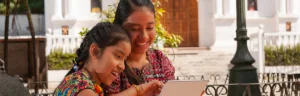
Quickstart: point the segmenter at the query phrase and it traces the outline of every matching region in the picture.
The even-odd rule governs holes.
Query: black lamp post
[[[247,36],[246,22],[245,9],[245,0],[237,0],[236,4],[237,8],[237,25],[236,36],[235,40],[237,41],[237,49],[235,54],[231,62],[234,66],[230,71],[229,84],[244,83],[258,83],[258,78],[256,70],[257,69],[251,65],[255,62],[255,61],[249,52],[247,45],[247,40],[250,38],[248,37]],[[243,96],[243,94],[247,94],[245,95],[248,96],[248,94],[251,94],[251,96],[261,96],[259,85],[251,85],[249,88],[251,89],[247,91],[245,85],[229,85],[229,89],[228,96]],[[250,91],[252,93],[247,93]]]

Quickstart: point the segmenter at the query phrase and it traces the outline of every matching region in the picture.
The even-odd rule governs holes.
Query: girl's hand
[[[156,94],[160,93],[163,87],[163,82],[157,80],[153,80],[153,81],[143,84],[139,85],[141,86],[141,90],[140,95],[143,96],[154,96]]]

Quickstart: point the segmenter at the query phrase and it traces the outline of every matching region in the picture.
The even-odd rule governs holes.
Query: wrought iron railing
[[[251,94],[251,86],[259,86],[262,96],[300,96],[300,79],[296,76],[299,74],[294,74],[274,73],[265,73],[263,74],[258,74],[259,80],[260,83],[245,83],[233,84],[229,84],[229,75],[225,74],[219,75],[218,74],[214,75],[198,75],[180,76],[176,76],[177,81],[178,80],[209,80],[209,84],[206,87],[204,91],[204,95],[202,96],[227,96],[228,94],[228,87],[231,86],[245,86],[244,96],[254,96],[252,95]],[[40,90],[39,94],[35,94],[35,95],[42,96],[53,96],[52,94],[53,90],[51,91],[47,90],[46,84],[49,83],[54,83],[52,82],[38,82],[39,85],[43,85],[44,87],[40,89]],[[30,89],[33,88],[34,84],[38,84],[36,82],[32,82],[26,85]]]
[[[260,83],[248,83],[230,84],[228,83],[229,79],[229,75],[213,75],[207,76],[203,75],[191,76],[177,76],[176,79],[179,80],[208,80],[210,81],[205,90],[205,94],[202,96],[227,96],[228,94],[228,87],[231,86],[245,86],[244,96],[252,96],[251,93],[251,86],[260,86],[260,89],[262,96],[300,96],[300,92],[299,94],[300,88],[300,75],[298,78],[298,74],[293,74],[275,73],[265,73],[261,74],[258,74],[259,80]]]
[[[299,91],[300,91],[299,84],[300,82],[298,81],[293,81],[289,82],[281,82],[263,83],[252,83],[234,84],[217,84],[207,85],[206,89],[205,90],[205,96],[227,96],[228,92],[228,86],[245,86],[244,96],[254,96],[252,95],[251,95],[251,91],[250,87],[259,85],[260,87],[261,92],[262,96],[300,96]],[[291,86],[288,86],[288,84],[291,84]]]

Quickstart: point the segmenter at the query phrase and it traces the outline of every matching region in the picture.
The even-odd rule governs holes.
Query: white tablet
[[[160,96],[200,96],[202,92],[203,92],[206,87],[207,83],[209,82],[208,80],[194,81],[189,81],[175,80],[171,80],[167,82],[164,86],[161,92]]]

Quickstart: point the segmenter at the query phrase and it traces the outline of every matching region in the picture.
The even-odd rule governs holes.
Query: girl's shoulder
[[[61,95],[66,96],[64,95],[68,96],[72,96],[75,95],[81,91],[81,90],[86,89],[90,89],[95,90],[93,84],[94,83],[90,80],[89,76],[84,72],[82,71],[78,71],[76,72],[75,72],[65,77],[64,79],[56,89],[55,92],[56,95],[61,96]]]

